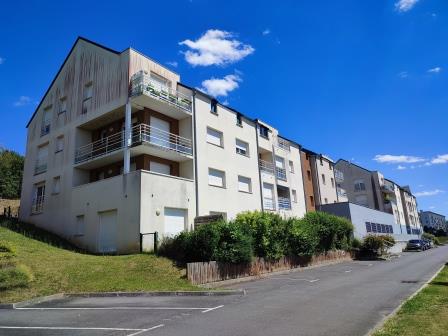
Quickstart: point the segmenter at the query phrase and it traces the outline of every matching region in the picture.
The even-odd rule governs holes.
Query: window
[[[49,133],[50,132],[51,124],[51,107],[52,106],[48,107],[43,111],[43,116],[41,128],[41,136],[43,136]]]
[[[216,114],[218,114],[217,107],[218,103],[217,100],[213,99],[211,100],[210,109],[211,113]]]
[[[91,99],[93,95],[93,85],[91,81],[84,86],[83,97],[82,109],[81,113],[84,114],[86,114],[90,108],[91,104]]]
[[[289,161],[289,169],[290,173],[294,173],[294,165],[293,161]]]
[[[332,170],[333,168],[332,164],[333,163],[329,162],[329,170]]]
[[[269,129],[266,127],[262,125],[259,125],[259,132],[260,136],[261,136],[267,139],[269,138]]]
[[[56,138],[55,150],[55,154],[56,153],[63,151],[64,147],[64,136],[62,135]]]
[[[33,196],[31,213],[33,214],[37,214],[42,212],[43,211],[45,195],[45,182],[42,182],[34,185],[34,189]]]
[[[334,188],[335,187],[334,178],[331,178],[331,186]]]
[[[85,219],[84,215],[77,215],[76,218],[75,236],[83,236],[85,233]]]
[[[151,82],[157,86],[157,89],[160,90],[165,90],[167,91],[171,86],[171,82],[167,79],[153,72],[151,72],[150,75]]]
[[[365,191],[366,190],[364,180],[360,179],[361,180],[355,180],[354,183],[354,188],[355,192],[361,191]]]
[[[207,141],[208,143],[213,144],[220,147],[223,147],[223,133],[221,132],[208,127],[207,128]]]
[[[159,173],[161,174],[170,175],[171,171],[171,169],[170,165],[157,162],[153,161],[150,161],[150,171]],[[132,167],[131,166],[130,169],[132,172]],[[133,169],[133,170],[137,170],[135,169]],[[136,168],[136,166],[134,167]]]
[[[292,189],[292,201],[295,203],[297,203],[297,194],[296,190]]]
[[[307,170],[307,177],[310,182],[311,180],[311,171],[309,170]]]
[[[324,198],[324,203],[327,204],[328,204],[328,199],[326,198]]]
[[[238,139],[236,139],[236,153],[239,154],[246,156],[249,156],[249,147],[248,143],[245,142]]]
[[[321,156],[320,159],[320,165],[323,166],[323,160]]]
[[[61,189],[61,180],[60,176],[58,176],[53,178],[53,188],[52,193],[55,194],[59,194]]]
[[[58,115],[66,112],[67,110],[67,99],[66,97],[62,97],[61,99],[60,97],[60,103],[59,108]]]
[[[326,179],[324,174],[322,174],[322,181],[323,185],[326,185]]]
[[[210,168],[209,169],[209,185],[214,186],[225,188],[225,173],[222,171]]]
[[[37,156],[35,164],[35,174],[39,174],[45,172],[47,169],[48,149],[48,144],[46,144],[37,148]]]
[[[238,176],[238,190],[242,192],[250,193],[252,192],[251,185],[251,179],[247,177],[242,176]]]
[[[239,113],[237,113],[236,116],[236,124],[237,126],[241,126],[242,128],[242,115]]]

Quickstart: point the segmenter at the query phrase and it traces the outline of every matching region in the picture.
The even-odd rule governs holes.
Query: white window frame
[[[221,148],[224,148],[224,145],[223,132],[222,132],[211,127],[207,127],[206,134],[206,139],[207,143],[208,143]],[[214,135],[209,133],[209,131],[217,133],[219,136],[219,144],[213,142],[211,137]],[[210,138],[209,139],[209,134],[210,134]]]
[[[295,163],[291,160],[289,160],[289,172],[293,174],[295,173],[294,164]]]
[[[209,168],[208,171],[208,182],[210,186],[212,186],[222,188],[226,188],[226,175],[224,171],[213,168]],[[216,184],[209,178],[211,177],[213,172],[216,172],[222,174],[221,177],[222,183],[220,184]]]
[[[236,153],[243,156],[249,157],[249,143],[244,141],[237,138],[236,137],[235,143],[236,149]],[[245,145],[246,148],[244,150],[240,149],[244,147],[245,146],[239,146],[238,143],[239,142]],[[245,153],[242,152],[245,151]]]
[[[238,175],[238,190],[239,192],[248,193],[252,193],[252,181],[250,177],[242,176],[243,175]],[[247,190],[242,190],[241,187],[241,185],[245,182],[247,182]],[[246,179],[245,180],[247,181],[240,181],[242,180]]]
[[[61,176],[57,176],[53,178],[52,194],[55,195],[59,194],[61,191]]]
[[[297,197],[297,191],[294,189],[291,190],[292,197],[292,201],[295,203],[296,203],[298,202]]]

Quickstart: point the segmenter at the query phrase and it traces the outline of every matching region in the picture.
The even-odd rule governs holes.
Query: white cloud
[[[434,73],[436,74],[441,72],[442,70],[442,68],[440,67],[434,67],[436,68],[432,68],[426,71],[429,73]]]
[[[263,34],[265,36],[270,34],[271,33],[270,29],[266,29],[262,32],[262,36]]]
[[[444,155],[439,155],[431,160],[431,164],[444,164],[448,163],[448,154],[442,154]]]
[[[29,105],[31,102],[31,98],[27,96],[20,96],[18,100],[13,104],[15,107],[19,107]]]
[[[222,104],[228,106],[229,105],[229,101],[227,99],[223,101]]]
[[[178,62],[176,61],[169,61],[167,62],[166,63],[166,64],[172,66],[172,67],[176,67],[178,66]]]
[[[1,57],[0,58],[0,65],[4,63],[5,61],[5,59]]]
[[[397,166],[397,170],[403,170],[407,169],[405,166],[399,165]]]
[[[227,96],[229,92],[233,91],[239,87],[239,83],[243,80],[239,76],[235,74],[225,76],[224,78],[214,78],[208,79],[203,81],[201,89],[210,95],[215,97],[222,96]]]
[[[425,161],[425,159],[420,157],[404,155],[391,155],[388,154],[384,155],[376,155],[373,160],[374,160],[380,163],[414,163],[421,162]]]
[[[433,206],[430,206],[429,209],[435,209],[437,207]]]
[[[413,194],[417,197],[422,197],[433,196],[437,195],[441,193],[444,193],[445,191],[438,189],[434,189],[436,190],[427,191],[417,192]]]
[[[395,9],[400,12],[406,12],[410,10],[416,5],[419,0],[400,0],[395,3]]]
[[[235,39],[235,35],[229,32],[209,29],[200,38],[194,41],[188,39],[181,42],[178,44],[188,46],[192,50],[188,50],[184,53],[186,62],[194,66],[200,66],[221,65],[230,64],[238,61],[253,53],[255,49],[251,46],[243,43]]]
[[[409,76],[408,72],[407,71],[403,71],[399,73],[398,76],[403,79],[408,78]]]

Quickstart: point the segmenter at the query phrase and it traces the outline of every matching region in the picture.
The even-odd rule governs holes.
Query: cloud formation
[[[417,192],[413,194],[417,197],[424,197],[433,196],[437,195],[441,193],[444,193],[444,191],[439,189],[434,189],[436,190],[427,191]]]
[[[262,36],[263,34],[265,36],[270,34],[271,33],[270,29],[266,29],[262,32]]]
[[[405,12],[409,11],[417,4],[419,0],[400,0],[395,3],[395,9],[399,12]]]
[[[226,96],[232,91],[238,88],[240,84],[238,83],[242,81],[241,77],[236,74],[226,75],[224,78],[213,78],[205,80],[201,83],[203,85],[200,89],[214,97],[222,96]]]
[[[253,53],[255,50],[251,45],[245,44],[235,39],[235,34],[225,31],[209,29],[200,38],[194,41],[189,39],[180,42],[179,45],[184,45],[191,49],[184,52],[185,60],[190,64],[194,66],[224,65],[234,63]]]
[[[439,155],[431,160],[430,163],[433,164],[447,164],[448,162],[448,154],[442,154],[444,155]]]
[[[170,66],[177,68],[176,67],[178,66],[178,62],[176,61],[169,61],[165,63]]]
[[[402,155],[392,155],[387,154],[383,155],[376,155],[373,160],[374,160],[380,163],[414,163],[423,162],[426,160],[423,158],[414,156]]]
[[[403,170],[407,169],[405,166],[399,165],[397,166],[397,170]]]
[[[31,98],[27,96],[20,96],[18,100],[13,103],[14,106],[16,107],[20,107],[28,105],[31,103]]]
[[[426,71],[429,73],[434,73],[436,74],[441,72],[442,70],[442,68],[440,67],[434,67],[436,68],[432,68]]]

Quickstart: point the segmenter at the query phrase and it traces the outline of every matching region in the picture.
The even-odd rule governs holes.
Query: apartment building
[[[339,171],[337,180],[335,174],[334,163],[331,159],[321,154],[316,153],[307,149],[302,148],[301,153],[304,174],[303,178],[306,185],[305,188],[307,207],[308,211],[318,210],[322,204],[336,203],[340,201],[345,201],[346,197],[342,188],[338,188],[337,184],[341,182],[344,178],[343,173]],[[340,195],[341,200],[338,199]]]
[[[350,202],[391,214],[395,217],[395,223],[399,225],[400,233],[405,234],[419,234],[421,231],[419,220],[415,220],[417,206],[415,198],[407,187],[401,187],[392,181],[387,179],[378,171],[371,171],[342,159],[335,164],[335,169],[344,173],[344,180],[340,184],[346,191],[347,198]]]
[[[420,211],[419,213],[421,224],[425,227],[432,228],[436,230],[442,230],[446,232],[448,232],[448,227],[445,216],[442,215],[431,211]]]
[[[179,75],[131,48],[118,52],[82,38],[78,38],[29,122],[20,214],[21,219],[56,233],[91,251],[101,253],[121,253],[137,251],[141,248],[151,247],[151,235],[156,232],[163,236],[173,235],[193,228],[195,217],[219,213],[230,219],[241,211],[252,210],[274,211],[284,216],[303,216],[306,210],[300,145],[279,135],[278,130],[263,122],[251,119],[231,108],[220,104],[212,97],[181,83]]]

